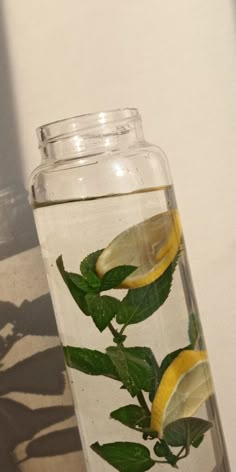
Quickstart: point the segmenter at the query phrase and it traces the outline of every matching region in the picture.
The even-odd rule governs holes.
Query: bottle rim
[[[107,125],[111,125],[117,123],[121,124],[135,120],[141,120],[141,117],[137,108],[131,107],[124,107],[126,108],[121,108],[78,115],[62,119],[47,123],[41,126],[37,127],[36,131],[38,139],[39,148],[45,148],[49,143],[53,143],[57,141],[80,133],[84,133],[90,129],[94,129],[99,128],[101,135],[104,128],[105,133]],[[120,129],[120,134],[125,133],[125,127],[122,132],[122,125]]]

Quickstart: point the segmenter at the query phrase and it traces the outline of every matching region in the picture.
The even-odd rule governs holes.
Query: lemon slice
[[[122,265],[131,265],[139,267],[121,283],[121,287],[128,288],[135,288],[147,285],[154,281],[162,275],[175,257],[179,249],[182,232],[179,217],[178,210],[174,209],[156,215],[136,225],[129,228],[120,234],[106,247],[97,260],[96,269],[97,273],[101,277],[108,271],[113,268]]]
[[[163,437],[163,431],[166,425],[178,419],[192,416],[198,409],[209,397],[213,392],[212,380],[206,351],[201,351],[185,350],[178,355],[166,370],[162,378],[152,405],[151,420],[151,428],[159,433],[159,437]]]

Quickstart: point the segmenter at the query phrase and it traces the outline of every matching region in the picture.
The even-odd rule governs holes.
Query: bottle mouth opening
[[[48,145],[75,135],[80,135],[84,136],[93,133],[101,136],[115,134],[123,134],[127,133],[126,122],[130,123],[135,120],[141,121],[141,117],[137,108],[128,108],[111,110],[85,114],[67,118],[65,119],[55,121],[38,127],[36,131],[37,133],[39,148],[44,148]]]

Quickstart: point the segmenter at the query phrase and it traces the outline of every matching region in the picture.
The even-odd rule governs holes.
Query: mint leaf
[[[127,337],[126,335],[123,335],[119,333],[118,334],[114,336],[113,341],[116,344],[120,344],[125,342],[123,341],[125,341]]]
[[[94,272],[90,272],[89,274],[88,272],[87,278],[89,285],[93,288],[95,292],[99,292],[100,290],[100,283],[101,283],[100,279]]]
[[[80,266],[80,270],[83,276],[84,276],[87,280],[92,271],[96,276],[96,265],[98,258],[103,251],[103,249],[99,250],[97,250],[97,251],[90,254],[81,262]]]
[[[177,261],[177,255],[175,260],[171,263],[162,276],[152,283],[144,287],[134,289],[130,289],[125,297],[121,302],[121,306],[116,318],[118,323],[128,325],[138,323],[150,317],[154,312],[158,310],[168,297],[171,287],[173,273],[175,269]]]
[[[91,315],[89,311],[85,297],[86,296],[80,296],[77,301],[77,303],[80,309],[86,316],[90,316]],[[72,292],[72,290],[75,295],[75,290],[72,286],[73,291],[72,289],[71,294]]]
[[[128,442],[118,442],[101,445],[97,442],[90,446],[93,450],[117,470],[120,472],[144,472],[150,469],[156,462],[150,458],[150,451],[144,446],[140,444],[136,443]]]
[[[163,360],[161,364],[159,372],[160,376],[160,381],[162,377],[167,369],[177,356],[183,351],[192,349],[192,345],[188,345],[188,346],[179,349],[167,355]]]
[[[160,375],[159,371],[159,367],[154,355],[151,349],[146,347],[134,347],[130,348],[127,348],[127,351],[131,354],[139,357],[148,363],[151,368],[152,374],[150,377],[148,377],[147,381],[143,388],[146,391],[151,393],[153,389],[153,386],[159,383],[159,379]]]
[[[119,311],[120,301],[113,297],[107,296],[101,296],[97,294],[87,294],[85,298],[88,306],[89,312],[90,312],[94,322],[97,327],[101,332],[105,329],[116,314]]]
[[[97,293],[100,289],[100,283],[101,283],[100,279],[96,273],[96,263],[98,259],[98,258],[103,251],[103,249],[102,249],[88,255],[81,263],[80,265],[80,269],[82,274],[87,280],[89,284],[94,290]]]
[[[93,292],[94,290],[85,278],[79,274],[73,273],[69,272],[71,273],[67,273],[70,279],[74,284],[77,287],[81,290],[86,293]]]
[[[137,269],[137,267],[133,266],[126,265],[122,266],[118,266],[113,268],[104,274],[104,275],[101,280],[101,286],[100,290],[103,291],[118,287],[129,275]]]
[[[90,375],[103,375],[114,379],[119,380],[116,370],[108,355],[104,353],[100,352],[96,350],[91,350],[86,348],[82,348],[69,346],[65,346],[63,347],[66,364],[70,367],[78,370]]]
[[[139,406],[130,404],[130,405],[125,406],[118,409],[112,412],[110,416],[114,419],[131,428],[141,428],[139,429],[151,427],[150,426],[150,416],[147,416],[147,414],[144,409]]]
[[[192,442],[192,446],[196,448],[200,447],[199,446],[202,442],[204,438],[204,434],[200,436],[199,435],[198,439],[197,439]]]
[[[77,297],[84,296],[83,290],[82,290],[79,288],[74,286],[74,284],[70,278],[68,272],[65,270],[62,256],[61,254],[57,259],[56,262],[58,269],[65,283],[73,296],[71,289],[72,286],[75,291],[75,292],[77,295]]]
[[[85,293],[82,289],[75,285],[73,281],[71,279],[68,272],[64,270],[64,267],[63,260],[62,255],[57,258],[56,263],[59,271],[72,296],[76,303],[84,314],[88,316],[90,316],[85,298]]]
[[[166,457],[170,450],[166,442],[162,440],[161,439],[159,443],[159,441],[155,444],[154,449],[155,454],[159,457]]]
[[[150,382],[149,395],[149,399],[152,403],[153,402],[158,386],[160,382],[161,376],[160,372],[160,368],[152,351],[149,348],[149,352],[147,355],[146,359],[152,367],[153,371],[153,377]]]
[[[112,347],[107,348],[107,353],[111,360],[114,366],[118,373],[120,379],[123,383],[125,387],[133,397],[141,390],[150,391],[152,383],[155,376],[155,372],[152,366],[147,359],[149,355],[150,349],[145,347],[141,347],[125,348],[121,346]]]
[[[189,316],[189,320],[188,333],[190,342],[193,348],[194,348],[199,340],[200,336],[201,326],[200,328],[200,323],[198,317],[195,313],[191,313]]]
[[[202,435],[208,431],[212,427],[212,423],[209,422],[200,418],[189,417],[180,419],[168,424],[164,430],[164,439],[170,446],[177,447],[185,446],[188,450],[191,444],[198,442]]]
[[[155,454],[159,457],[163,457],[166,458],[166,459],[170,465],[175,466],[178,460],[178,457],[172,453],[172,452],[167,444],[164,440],[160,440],[160,443],[159,441],[155,444],[154,449]]]

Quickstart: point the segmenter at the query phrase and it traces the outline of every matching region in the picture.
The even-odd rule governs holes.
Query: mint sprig
[[[107,295],[106,292],[120,287],[125,279],[137,269],[135,266],[122,266],[114,267],[100,278],[96,271],[97,261],[103,250],[102,249],[88,255],[80,264],[80,273],[66,271],[62,256],[57,258],[57,266],[62,278],[75,302],[83,313],[90,318],[100,332],[110,330],[114,345],[104,348],[104,352],[91,349],[69,346],[64,347],[65,360],[68,366],[90,376],[105,376],[116,382],[122,389],[126,389],[136,403],[125,405],[111,412],[110,418],[133,430],[135,434],[141,434],[143,439],[147,441],[155,441],[153,452],[155,459],[151,455],[150,450],[142,444],[135,442],[115,442],[101,445],[97,442],[91,445],[92,450],[116,469],[121,472],[145,472],[157,464],[167,464],[173,468],[178,468],[177,463],[189,455],[191,447],[196,448],[200,446],[205,434],[212,425],[208,422],[199,418],[182,418],[166,426],[163,437],[158,439],[158,432],[151,429],[151,407],[163,375],[176,357],[184,350],[195,348],[200,338],[200,330],[198,319],[195,314],[190,315],[188,330],[190,344],[168,354],[159,365],[151,349],[144,346],[127,347],[127,335],[123,334],[127,327],[142,322],[156,313],[165,302],[171,291],[174,272],[178,262],[179,253],[163,274],[152,283],[140,288],[129,289],[123,297],[123,291],[119,291],[119,298]],[[174,448],[180,448],[177,452]]]

